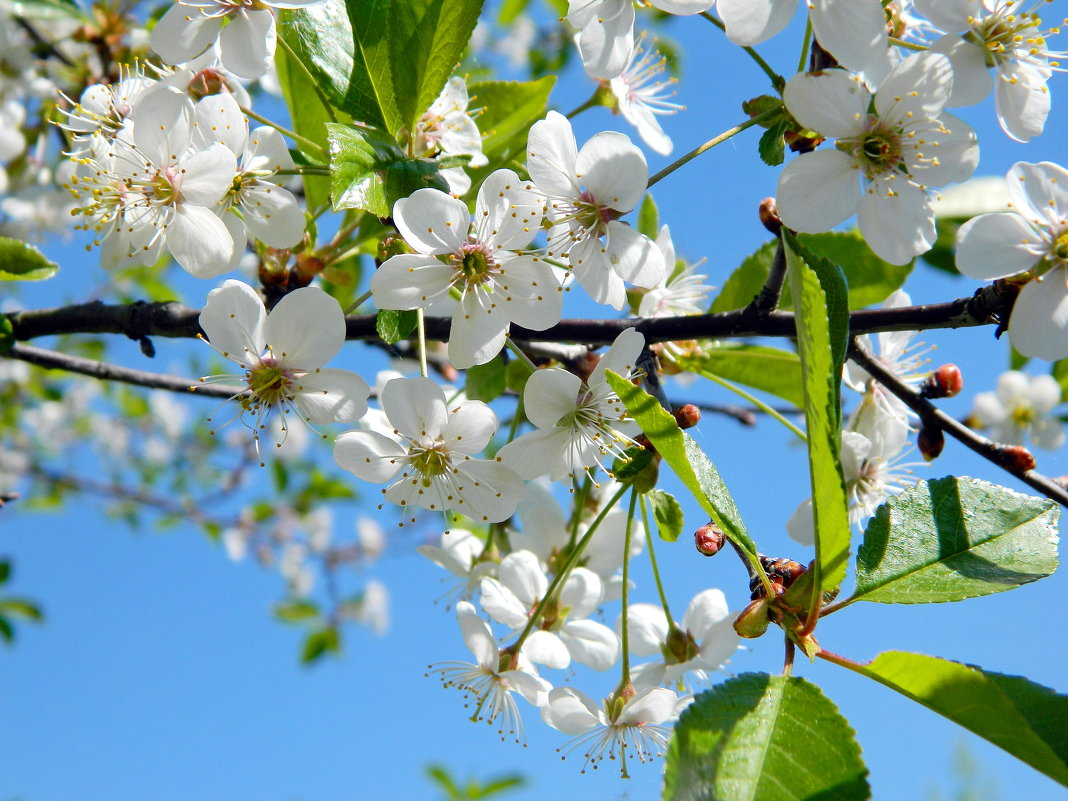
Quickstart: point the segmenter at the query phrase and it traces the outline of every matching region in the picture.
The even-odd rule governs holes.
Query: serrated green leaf
[[[16,239],[0,236],[0,281],[36,281],[50,278],[59,270],[58,265],[46,258],[36,247]]]
[[[770,166],[778,166],[784,162],[785,154],[785,148],[784,135],[790,126],[785,122],[778,122],[764,131],[758,142],[758,152],[763,162]]]
[[[816,686],[801,678],[749,673],[734,678],[700,695],[681,715],[668,751],[662,799],[669,801],[863,801],[871,796],[865,766],[851,726]]]
[[[903,265],[894,265],[879,258],[870,248],[858,230],[798,235],[798,241],[811,252],[823,257],[842,269],[848,285],[848,309],[856,309],[880,303],[885,300],[896,290],[902,287],[914,267],[915,259]]]
[[[328,653],[339,653],[341,649],[340,639],[338,630],[332,627],[328,627],[310,632],[305,639],[300,660],[304,665],[308,665],[316,661]]]
[[[734,342],[713,341],[702,344],[700,357],[686,357],[680,361],[680,368],[699,373],[708,372],[721,378],[776,395],[799,408],[803,407],[803,395],[801,365],[800,357],[795,353],[774,348]]]
[[[645,496],[651,507],[658,526],[658,533],[661,539],[671,542],[676,542],[684,527],[684,518],[682,508],[674,496],[662,490],[655,489],[648,492]]]
[[[276,604],[273,611],[276,618],[284,622],[291,623],[305,622],[319,617],[319,609],[317,605],[311,602],[303,600],[292,600]]]
[[[1063,785],[1068,786],[1068,697],[1021,677],[985,671],[980,668],[921,654],[891,651],[882,653],[868,665],[848,663],[842,665],[885,685],[982,737]]]
[[[845,578],[849,552],[850,534],[845,486],[840,457],[841,438],[839,385],[842,364],[836,357],[837,350],[844,359],[844,338],[849,335],[846,327],[840,349],[833,340],[834,316],[829,299],[835,292],[842,294],[842,288],[833,284],[829,274],[827,284],[830,291],[826,292],[816,271],[797,254],[795,240],[784,230],[788,275],[794,297],[801,300],[796,312],[797,338],[803,370],[804,402],[810,469],[816,557],[812,570],[814,584],[818,592],[835,590]]]
[[[482,144],[483,153],[490,157],[501,154],[512,145],[519,149],[524,145],[526,132],[531,124],[544,116],[548,99],[556,80],[555,76],[546,76],[537,80],[527,82],[505,81],[491,81],[473,82],[469,87],[470,107],[482,109],[475,121],[483,137]],[[514,141],[521,133],[524,142]]]
[[[869,522],[857,558],[857,587],[851,601],[862,600],[883,603],[931,603],[957,601],[1008,590],[1052,574],[1057,569],[1057,555],[1059,506],[1051,500],[1024,495],[987,482],[965,477],[950,477],[922,482],[885,502]]]
[[[14,331],[13,327],[9,319],[0,313],[0,355],[5,355],[10,352],[11,348],[15,344]]]
[[[330,123],[327,127],[330,151],[331,189],[335,209],[350,208],[364,209],[380,217],[390,217],[395,201],[407,197],[418,189],[430,187],[446,192],[449,186],[439,173],[439,164],[432,159],[409,158],[394,140],[381,130]]]
[[[376,330],[380,338],[387,344],[393,344],[406,338],[411,335],[418,325],[417,311],[407,310],[380,310],[376,317]]]
[[[637,230],[645,236],[653,240],[657,238],[660,229],[658,209],[651,193],[646,193],[639,210],[637,221]],[[667,269],[669,276],[674,269],[675,265],[667,265]]]
[[[746,530],[733,499],[714,466],[698,445],[680,429],[676,420],[657,400],[640,388],[609,370],[606,375],[609,384],[624,404],[630,414],[663,458],[713,521],[717,523],[727,536],[755,558],[757,550]]]
[[[503,394],[506,389],[506,366],[503,356],[499,355],[484,365],[475,365],[467,370],[465,387],[467,397],[472,400],[479,400],[485,402],[490,402]]]

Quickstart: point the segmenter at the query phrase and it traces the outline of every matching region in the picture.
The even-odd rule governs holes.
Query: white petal
[[[363,480],[374,483],[384,483],[392,479],[403,466],[407,452],[393,440],[376,432],[364,431],[343,433],[335,439],[334,456],[339,466]]]
[[[557,635],[549,631],[537,630],[530,634],[523,644],[522,653],[533,662],[537,664],[542,664],[555,669],[563,669],[569,667],[571,656],[567,648]]]
[[[630,605],[628,609],[628,638],[630,651],[636,656],[642,657],[660,654],[660,648],[666,641],[669,628],[667,619],[661,607],[650,604],[639,603]],[[617,631],[621,627],[617,622]]]
[[[488,615],[494,620],[517,630],[528,622],[529,609],[499,580],[491,578],[483,578],[480,583],[481,605]]]
[[[197,9],[175,2],[158,21],[150,35],[151,48],[162,57],[165,63],[176,64],[187,62],[198,56],[214,43],[218,37],[222,23],[222,18],[205,16]]]
[[[195,106],[195,129],[193,140],[199,147],[207,147],[215,143],[223,143],[237,158],[242,155],[246,147],[248,139],[248,124],[232,95],[225,92],[202,98]]]
[[[937,162],[928,158],[931,154],[929,149],[922,145],[916,148],[915,153],[924,153],[924,159],[909,164],[916,180],[925,184],[936,186],[948,183],[964,181],[971,177],[979,161],[979,150],[977,137],[974,130],[963,120],[944,112],[938,119],[945,133],[935,133],[937,144]]]
[[[581,380],[572,373],[558,368],[547,368],[533,373],[529,378],[524,389],[524,410],[529,420],[540,428],[551,428],[564,417],[576,411],[576,400],[582,386]]]
[[[566,449],[569,439],[568,429],[563,428],[549,428],[530,432],[519,437],[501,448],[496,456],[522,478],[529,480],[549,475],[553,481],[568,475],[569,467],[560,454]]]
[[[724,618],[708,629],[700,644],[700,653],[699,660],[705,670],[719,670],[735,654],[738,648],[740,638],[734,629],[733,619]]]
[[[559,637],[569,652],[572,659],[595,670],[608,670],[616,663],[620,653],[620,643],[615,633],[603,624],[590,620],[567,621],[559,632]]]
[[[579,191],[575,176],[575,167],[578,151],[571,125],[567,118],[555,111],[549,111],[544,120],[536,122],[531,128],[528,136],[527,167],[532,180],[543,191],[554,197],[578,197]]]
[[[199,278],[212,278],[226,272],[229,266],[234,245],[231,235],[222,221],[214,212],[205,207],[180,204],[176,210],[172,224],[168,231],[166,246],[179,264],[192,275]]]
[[[1016,301],[1009,324],[1009,334],[1013,347],[1023,355],[1053,361],[1068,357],[1068,282],[1063,267],[1050,272],[1040,281],[1033,281],[1024,286]]]
[[[244,213],[244,222],[249,233],[270,247],[277,248],[289,248],[299,244],[304,235],[306,222],[305,216],[296,199],[288,190],[267,181],[260,181],[255,185],[244,189],[241,196],[241,207]]]
[[[860,119],[867,115],[871,95],[860,80],[841,70],[831,70],[819,74],[799,73],[793,76],[786,85],[783,96],[788,109],[803,125],[828,137],[839,138],[854,136],[861,130]]]
[[[1011,138],[1021,142],[1026,142],[1042,133],[1051,107],[1051,96],[1045,81],[1041,77],[1029,72],[1022,67],[1018,67],[1011,76],[999,74],[995,80],[995,96],[997,115],[1002,128]]]
[[[626,281],[640,287],[649,288],[655,287],[665,279],[667,268],[660,248],[650,239],[624,223],[617,221],[610,221],[607,226],[607,256],[615,272]]]
[[[512,170],[501,169],[489,175],[480,187],[476,203],[475,217],[479,241],[496,248],[512,250],[526,248],[540,228],[544,208],[543,198],[533,190],[531,183],[520,179]]]
[[[232,184],[236,171],[236,158],[223,144],[217,144],[195,153],[181,162],[183,173],[180,187],[182,198],[186,202],[180,205],[192,204],[203,206],[214,206]]]
[[[822,46],[847,68],[862,72],[872,60],[888,48],[885,16],[879,0],[815,0],[810,2],[811,18],[815,35]]]
[[[705,11],[715,3],[715,0],[651,0],[653,6],[669,14],[676,15],[692,15]]]
[[[545,705],[541,709],[542,718],[550,726],[569,736],[578,736],[603,723],[598,705],[586,695],[570,687],[558,687],[549,692]]]
[[[810,546],[814,544],[815,538],[814,517],[812,503],[810,498],[801,503],[786,523],[787,530],[791,538],[803,545]]]
[[[857,209],[860,197],[858,168],[850,156],[836,150],[819,150],[801,156],[786,166],[780,177],[776,194],[777,207],[784,224],[795,230],[808,233],[818,233],[828,231],[852,215]]]
[[[948,31],[963,31],[969,27],[969,18],[976,15],[976,0],[915,0],[915,7],[922,15],[938,28]]]
[[[932,44],[931,51],[945,54],[950,59],[953,71],[953,89],[947,104],[951,107],[971,106],[981,102],[993,90],[993,80],[989,69],[986,64],[984,48],[966,40],[955,34],[946,34]]]
[[[649,688],[640,692],[627,702],[616,721],[617,725],[659,724],[671,719],[674,715],[678,696],[671,690],[664,688]]]
[[[618,335],[611,346],[602,356],[590,377],[588,384],[591,389],[598,390],[600,385],[607,383],[606,372],[611,371],[623,376],[628,376],[633,370],[636,363],[645,344],[645,336],[635,328],[626,328]]]
[[[785,29],[794,16],[797,6],[796,0],[718,0],[717,9],[725,25],[728,38],[736,44],[743,46],[753,46],[769,39]]]
[[[634,36],[633,31],[635,16],[633,3],[629,2],[620,3],[614,14],[603,14],[596,17],[582,29],[578,37],[578,46],[585,70],[592,77],[602,79],[611,79],[622,73],[632,57]]]
[[[461,453],[474,454],[483,450],[497,429],[498,421],[494,412],[482,401],[465,401],[450,409],[443,435],[444,440],[451,450]]]
[[[483,305],[477,292],[468,292],[464,296],[453,317],[448,343],[449,358],[457,369],[464,369],[489,362],[503,349],[509,321],[498,304],[490,301]]]
[[[304,287],[291,292],[283,297],[270,313],[264,329],[267,345],[273,350],[274,356],[288,367],[311,370],[327,363],[339,352],[345,340],[346,326],[343,313],[337,300],[317,287]]]
[[[992,280],[1006,277],[1027,271],[1038,263],[1043,241],[1019,215],[1011,213],[991,213],[978,216],[965,223],[959,230],[957,236],[956,265],[962,274],[981,280]]]
[[[398,229],[407,243],[419,253],[430,255],[440,255],[454,252],[466,241],[470,225],[470,216],[466,204],[437,189],[423,188],[396,202],[394,206],[394,219]]]
[[[597,134],[586,142],[578,154],[575,166],[576,175],[599,205],[626,212],[634,208],[645,192],[648,178],[648,170],[644,154],[625,134],[609,131]]]
[[[560,601],[562,605],[570,608],[570,618],[587,618],[601,603],[603,596],[603,587],[600,577],[591,570],[581,567],[577,567],[572,570],[560,592]]]
[[[499,281],[504,294],[503,304],[507,318],[525,328],[538,331],[551,327],[561,320],[563,292],[554,271],[545,261],[531,257],[521,256],[508,260]]]
[[[883,83],[875,97],[876,108],[881,116],[893,122],[903,123],[914,118],[933,119],[942,112],[952,92],[953,80],[953,70],[950,60],[941,53],[924,52],[912,55],[898,64]]]
[[[1016,210],[1035,225],[1050,224],[1058,231],[1067,222],[1068,210],[1068,170],[1052,162],[1042,162],[1035,164],[1017,162],[1010,170],[1008,177],[1009,191],[1012,203]]]
[[[370,388],[362,377],[350,371],[332,368],[320,368],[300,378],[297,388],[299,393],[294,401],[306,420],[316,425],[335,422],[350,423],[359,420],[366,412]]]
[[[936,232],[934,216],[926,192],[897,180],[893,197],[883,197],[883,191],[871,188],[862,196],[858,213],[858,221],[860,229],[871,249],[880,257],[891,264],[904,265],[916,256],[930,249],[936,239]]]
[[[474,655],[479,665],[496,672],[498,668],[499,654],[489,626],[477,613],[474,606],[466,601],[461,601],[456,604],[457,619],[461,629],[464,642]]]
[[[376,305],[381,309],[391,309],[410,310],[427,306],[436,298],[448,291],[455,273],[454,269],[432,256],[419,254],[399,254],[389,258],[372,274],[370,286]]]
[[[468,516],[485,523],[498,523],[512,516],[519,501],[523,496],[525,488],[523,482],[514,471],[500,462],[472,459],[461,462],[457,467],[458,472],[457,479],[461,484],[462,493],[453,508]]]
[[[597,237],[587,237],[573,246],[568,256],[574,276],[594,301],[612,306],[618,310],[622,310],[626,304],[626,288],[623,280],[615,271],[607,252],[607,248]]]
[[[222,31],[219,37],[220,47],[220,59],[227,70],[240,78],[250,80],[264,76],[273,60],[276,42],[276,31],[273,13],[269,9],[259,10],[243,10],[230,16],[230,22]]]
[[[423,377],[395,379],[386,383],[382,391],[380,399],[381,405],[393,427],[406,437],[417,439],[427,436],[436,437],[444,431],[447,424],[446,400],[443,390],[431,379]]]
[[[209,342],[231,359],[240,363],[248,364],[250,359],[258,357],[264,349],[263,325],[267,317],[263,302],[250,286],[240,281],[229,279],[208,294],[207,301],[198,319]]]
[[[682,628],[690,633],[699,641],[704,639],[712,627],[727,617],[728,609],[726,599],[722,591],[717,589],[708,589],[700,593],[693,598],[687,608],[682,623]]]

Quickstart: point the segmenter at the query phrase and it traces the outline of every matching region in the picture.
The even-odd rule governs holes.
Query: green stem
[[[740,387],[707,371],[697,370],[702,376],[737,394],[754,405],[763,412],[774,418],[796,435],[803,442],[807,442],[807,436],[801,429],[788,420],[779,412]]]
[[[515,439],[520,422],[524,416],[523,409],[523,400],[521,394],[518,399],[515,411],[510,425],[508,438],[507,442],[510,443]]]
[[[344,312],[346,316],[354,312],[365,302],[372,297],[372,293],[370,290],[357,297]]]
[[[658,568],[653,545],[654,536],[650,527],[647,512],[647,507],[644,494],[641,500],[641,510],[644,528],[645,527],[647,543],[652,570],[657,590],[660,597],[662,607],[670,626],[674,626],[674,619],[670,612],[666,595]]]
[[[578,530],[584,512],[586,498],[592,485],[592,478],[587,474],[582,484],[575,491],[576,501],[572,518],[570,522],[570,528],[568,544],[568,548],[574,548],[577,541],[578,534]]]
[[[426,354],[426,339],[424,309],[418,307],[417,312],[418,340],[418,348],[420,365],[420,369],[422,377],[428,377],[428,370]]]
[[[731,138],[742,131],[765,120],[781,114],[781,108],[776,107],[727,130],[694,149],[660,171],[650,178],[646,188],[650,188],[662,179],[698,156],[712,148]]]
[[[629,588],[629,570],[631,539],[635,508],[638,496],[637,489],[632,489],[624,540],[622,575],[622,595],[621,599],[622,607],[621,630],[622,668],[622,682],[624,686],[629,680],[630,675],[629,660],[628,602]]]
[[[771,81],[774,88],[780,92],[784,82],[783,77],[776,72],[752,47],[743,46],[743,49],[765,73]],[[709,21],[722,31],[726,30],[724,23],[713,15],[706,11],[699,14]]]
[[[338,121],[331,103],[320,88],[319,81],[311,72],[308,67],[300,57],[284,38],[279,35],[277,42],[303,73],[316,93],[327,114],[330,118],[331,122],[337,123]]]
[[[583,551],[588,545],[604,518],[612,509],[629,487],[624,484],[604,506],[589,528],[573,549],[572,548],[564,565],[559,569],[542,598],[530,616],[526,625],[515,642],[509,647],[515,654],[519,653],[525,640],[533,630],[544,610],[577,562]]]
[[[329,177],[332,173],[327,165],[297,165],[292,169],[281,169],[277,170],[272,174],[279,175],[307,175],[324,176]]]
[[[505,344],[508,349],[522,362],[530,368],[531,372],[535,372],[538,368],[533,362],[513,341],[510,335],[506,335]]]
[[[811,43],[812,42],[813,32],[811,17],[806,17],[806,25],[797,72],[802,72],[806,71]]]
[[[600,91],[599,87],[587,100],[565,115],[568,119],[572,119],[584,111],[597,105],[602,105],[599,101]]]
[[[926,46],[911,42],[895,37],[889,37],[889,43],[913,51],[926,51],[930,48]]]
[[[327,150],[317,143],[291,130],[286,128],[275,122],[268,119],[246,107],[240,107],[241,111],[247,116],[256,121],[269,126],[286,136],[312,150],[324,158],[328,156]]]

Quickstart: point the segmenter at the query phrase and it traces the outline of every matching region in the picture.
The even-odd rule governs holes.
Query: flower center
[[[979,21],[964,38],[980,46],[985,50],[987,67],[994,67],[1018,55],[1018,51],[1030,51],[1034,54],[1045,50],[1045,39],[1035,30],[1041,23],[1040,17],[1032,13],[1007,14],[1000,11]],[[1023,34],[1031,28],[1031,33]]]
[[[870,114],[865,123],[865,132],[855,138],[840,140],[838,144],[839,149],[853,156],[861,165],[869,179],[882,175],[898,168],[902,163],[902,147],[899,133],[881,119]]]
[[[1017,427],[1024,429],[1028,428],[1035,419],[1035,415],[1032,409],[1026,406],[1019,406],[1012,410],[1011,416],[1014,423]]]
[[[1056,239],[1053,244],[1052,253],[1055,258],[1061,261],[1068,261],[1068,230],[1064,230]]]
[[[158,203],[169,205],[177,203],[181,198],[180,188],[181,180],[181,173],[175,166],[169,166],[156,173],[154,177],[147,182],[147,187]]]
[[[622,212],[600,204],[588,189],[583,191],[575,205],[576,209],[574,219],[584,228],[591,230],[599,230],[607,223],[623,216]]]
[[[258,400],[268,407],[278,405],[288,398],[288,389],[291,378],[290,372],[279,366],[278,362],[272,357],[264,357],[259,364],[251,368],[247,373],[246,380],[249,389]]]
[[[413,445],[409,453],[410,464],[423,476],[424,486],[429,486],[430,479],[446,473],[450,465],[450,458],[448,448],[442,443],[436,443],[427,447]]]
[[[464,289],[472,289],[488,282],[498,267],[490,250],[485,244],[475,242],[462,245],[452,258],[455,271],[454,284],[461,284]]]

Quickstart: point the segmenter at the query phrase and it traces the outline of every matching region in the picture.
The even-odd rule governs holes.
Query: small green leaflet
[[[857,558],[857,588],[850,602],[860,600],[884,603],[926,603],[954,601],[1005,591],[1050,575],[1057,568],[1057,527],[1060,511],[1057,504],[1051,500],[1024,495],[994,484],[967,477],[950,477],[922,482],[882,504],[868,524]]]
[[[409,337],[416,328],[418,324],[417,312],[412,310],[380,310],[376,317],[376,330],[380,338],[387,344],[393,344]]]
[[[783,163],[785,155],[785,148],[784,135],[790,127],[786,121],[779,121],[763,132],[758,143],[758,152],[763,162],[770,166],[777,166]]]
[[[517,139],[519,134],[524,134],[531,124],[544,116],[550,93],[555,83],[555,76],[546,76],[531,82],[500,81],[473,82],[468,88],[470,98],[470,107],[483,109],[476,119],[476,123],[483,136],[482,150],[490,159],[505,152],[510,146],[522,151],[526,143]]]
[[[702,345],[700,357],[683,359],[680,365],[683,369],[701,373],[706,371],[721,378],[778,396],[799,408],[803,407],[803,394],[801,364],[799,356],[795,353],[771,347],[734,342],[711,341]]]
[[[658,209],[651,193],[647,193],[644,198],[640,207],[637,222],[637,229],[640,233],[649,238],[655,240],[659,233],[659,218]],[[670,276],[676,265],[667,265],[668,276]]]
[[[489,402],[500,396],[506,390],[506,365],[502,356],[499,355],[484,365],[475,365],[467,370],[465,388],[467,397],[472,400]]]
[[[1024,678],[997,673],[926,655],[895,651],[883,653],[866,666],[853,663],[841,665],[881,683],[982,737],[1063,785],[1068,786],[1068,697]]]
[[[59,270],[58,265],[48,259],[35,247],[19,240],[7,237],[0,237],[0,281],[36,281],[50,278]]]
[[[681,715],[668,750],[662,799],[666,801],[862,801],[871,797],[867,774],[853,730],[831,701],[814,685],[801,678],[746,673],[699,695]]]
[[[658,526],[658,532],[661,539],[671,542],[676,542],[684,527],[684,520],[682,508],[674,496],[662,490],[655,489],[648,492],[645,496],[651,507]]]
[[[341,652],[341,643],[338,630],[332,626],[310,632],[306,637],[301,654],[301,663],[306,666],[317,661],[327,654],[332,653],[336,654]]]

